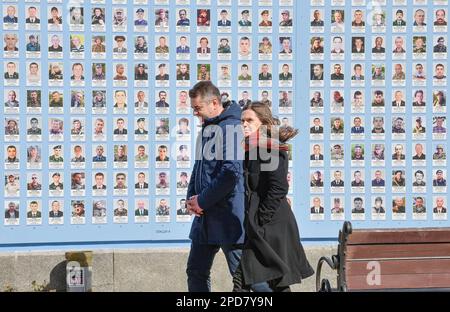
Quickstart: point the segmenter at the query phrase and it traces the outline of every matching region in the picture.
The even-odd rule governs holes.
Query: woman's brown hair
[[[292,126],[284,127],[279,127],[280,123],[279,119],[273,116],[270,108],[268,105],[261,102],[256,101],[248,104],[243,107],[243,111],[248,110],[254,111],[257,116],[261,121],[262,125],[266,127],[266,135],[271,138],[278,139],[280,143],[284,143],[294,137],[298,134],[298,130],[291,127]]]

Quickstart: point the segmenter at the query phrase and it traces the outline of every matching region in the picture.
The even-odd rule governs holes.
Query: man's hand
[[[194,195],[186,202],[188,211],[192,214],[194,214],[199,217],[204,214],[202,207],[201,209],[198,203],[198,195]]]

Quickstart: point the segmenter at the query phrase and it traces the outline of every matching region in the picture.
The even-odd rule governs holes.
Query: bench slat
[[[353,230],[353,232],[348,238],[347,243],[348,245],[363,244],[373,244],[404,243],[443,243],[447,242],[450,243],[450,228],[427,228],[426,230],[422,229],[410,229],[391,229],[375,230],[371,229],[370,231],[366,230]]]
[[[394,289],[403,289],[426,288],[450,288],[450,273],[444,274],[441,273],[437,274],[414,274],[416,275],[409,274],[381,275],[381,285],[368,285],[367,280],[367,275],[355,276],[348,276],[347,283],[348,290],[364,290],[387,289],[385,288]]]
[[[450,273],[450,256],[449,259],[437,259],[415,260],[397,260],[379,261],[379,267],[382,275],[409,274],[424,274],[429,273],[433,274],[446,273]],[[357,276],[366,275],[372,271],[374,267],[370,266],[367,270],[367,265],[370,261],[351,261],[346,264],[346,276]]]
[[[429,244],[399,244],[377,245],[353,245],[347,246],[346,259],[348,260],[363,259],[396,258],[421,257],[450,257],[450,243],[433,243]]]

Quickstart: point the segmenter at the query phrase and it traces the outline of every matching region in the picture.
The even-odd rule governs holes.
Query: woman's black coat
[[[245,223],[247,236],[241,261],[244,280],[246,285],[275,280],[274,286],[282,287],[301,282],[301,280],[315,274],[307,259],[303,248],[301,244],[296,220],[286,197],[289,187],[287,180],[288,166],[288,156],[285,150],[276,149],[270,159],[274,161],[279,161],[274,170],[265,171],[260,169],[262,165],[267,165],[268,161],[264,161],[259,157],[254,160],[249,160],[249,152],[247,151],[245,164],[246,186],[246,218]]]

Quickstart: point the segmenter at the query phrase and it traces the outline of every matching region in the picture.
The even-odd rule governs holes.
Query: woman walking
[[[246,214],[245,227],[247,234],[240,265],[235,274],[233,280],[234,286],[233,291],[249,291],[252,284],[263,282],[267,282],[274,292],[285,291],[290,291],[290,285],[298,283],[303,279],[313,275],[314,271],[306,258],[304,250],[301,244],[297,224],[286,196],[289,188],[287,179],[288,169],[288,148],[286,142],[299,132],[291,127],[276,127],[281,123],[273,117],[269,107],[261,102],[254,102],[243,107],[241,119],[245,140],[245,160],[244,164],[246,185]]]

